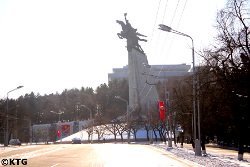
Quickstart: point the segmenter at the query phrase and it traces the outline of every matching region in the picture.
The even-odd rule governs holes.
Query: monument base
[[[134,48],[132,48],[131,52],[128,52],[128,65],[129,69],[128,73],[129,87],[129,103],[130,109],[131,109],[135,110],[139,108],[142,112],[148,111],[147,107],[148,108],[153,105],[157,105],[158,98],[158,94],[156,89],[155,80],[150,74],[150,68],[147,67],[149,67],[147,58],[145,54],[141,52]]]

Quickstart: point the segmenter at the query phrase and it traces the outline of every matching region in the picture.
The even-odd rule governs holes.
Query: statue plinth
[[[130,111],[134,111],[138,110],[147,112],[146,108],[147,108],[152,105],[156,105],[156,104],[158,100],[158,94],[156,88],[154,84],[150,84],[149,85],[148,80],[152,80],[152,76],[149,75],[150,71],[148,67],[148,61],[146,56],[143,50],[139,44],[138,42],[140,41],[147,42],[147,40],[146,39],[142,39],[138,36],[145,37],[147,36],[141,34],[137,32],[137,29],[133,28],[129,22],[126,17],[127,14],[124,14],[125,18],[125,23],[122,21],[117,20],[116,22],[121,25],[122,29],[122,31],[121,32],[117,34],[120,39],[127,39],[128,62],[128,66],[129,96],[129,101]]]
[[[129,90],[129,107],[135,110],[139,107],[142,111],[144,110],[149,106],[156,103],[158,100],[158,94],[155,86],[153,82],[154,82],[154,77],[152,80],[152,76],[149,75],[150,71],[148,67],[148,61],[146,55],[143,53],[134,48],[132,48],[131,52],[128,52],[128,70]]]

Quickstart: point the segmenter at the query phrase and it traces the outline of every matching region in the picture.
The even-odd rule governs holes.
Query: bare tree
[[[220,111],[230,111],[226,114],[232,114],[231,123],[229,128],[235,127],[237,133],[238,147],[239,145],[238,160],[243,160],[244,145],[249,144],[250,139],[243,135],[250,132],[249,125],[249,106],[250,102],[249,99],[250,91],[249,87],[250,81],[250,26],[250,11],[249,7],[250,5],[248,0],[229,0],[225,8],[218,12],[217,17],[217,26],[216,26],[218,33],[217,38],[217,44],[211,49],[206,50],[204,56],[205,64],[210,68],[210,72],[212,72],[216,79],[216,85],[221,89],[217,89],[219,97],[221,98],[217,105]]]
[[[117,127],[119,126],[117,122],[116,121],[112,121],[112,123],[108,124],[106,124],[104,125],[107,131],[108,131],[114,135],[114,140],[117,141],[117,136],[118,132],[117,131]]]

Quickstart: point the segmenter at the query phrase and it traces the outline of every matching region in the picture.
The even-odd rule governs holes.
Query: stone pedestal
[[[146,55],[142,52],[134,48],[132,48],[132,49],[128,54],[128,66],[129,74],[128,72],[129,88],[129,103],[130,111],[133,111],[140,108],[140,112],[148,112],[147,108],[157,104],[158,98],[158,94],[155,86],[156,82],[155,77],[150,74],[150,69],[148,63],[148,61]]]

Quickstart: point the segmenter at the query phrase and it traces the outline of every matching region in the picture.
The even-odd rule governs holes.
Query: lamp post
[[[85,105],[81,105],[81,107],[83,107],[87,109],[87,111],[88,109],[90,113],[91,127],[91,143],[93,143],[93,123],[92,114],[92,110],[90,108]]]
[[[196,126],[197,126],[196,123],[197,120],[196,115],[196,85],[195,68],[195,64],[194,49],[194,45],[193,38],[190,36],[186,34],[175,30],[170,27],[163,24],[159,24],[159,29],[163,31],[170,32],[179,35],[187,37],[191,39],[192,43],[192,51],[193,75],[193,107],[194,125],[194,131],[195,149],[195,155],[196,155],[200,156],[201,154],[200,137],[200,115],[198,110],[198,138],[197,140],[196,133],[197,133]]]
[[[61,114],[65,113],[64,112],[60,110],[58,111],[60,112],[50,111],[50,112],[58,115],[59,117],[58,122],[60,122],[60,118]]]
[[[60,131],[60,142],[62,142],[62,130],[60,118],[61,114],[65,113],[64,112],[60,110],[58,111],[60,112],[50,111],[50,112],[58,115],[59,119],[58,117],[58,123]]]
[[[16,115],[15,113],[16,118],[14,119],[16,119],[15,124],[15,128],[16,126],[15,130],[16,128],[15,133],[15,137],[17,140],[17,118],[18,120],[17,115],[17,107],[19,107],[19,105],[16,105],[16,110],[15,108],[16,112]]]
[[[119,96],[115,96],[115,98],[120,100],[126,102],[126,109],[127,121],[128,131],[127,140],[129,144],[130,142],[130,131],[129,127],[130,129],[129,124],[129,104],[127,100]]]
[[[8,135],[9,132],[8,131],[9,126],[8,121],[8,97],[9,93],[14,91],[23,87],[24,86],[18,86],[18,87],[7,92],[6,107],[6,128],[5,139],[4,146],[8,146],[9,141],[8,140],[9,133]]]
[[[166,83],[165,83],[164,87],[165,91],[164,89],[165,95],[165,101],[166,99],[165,107],[167,108],[168,112],[169,115],[167,119],[168,123],[168,128],[169,126],[168,131],[169,131],[168,134],[168,147],[172,147],[172,132],[174,132],[172,125],[174,125],[174,119],[171,109],[169,96],[170,92],[168,91],[166,91]]]

